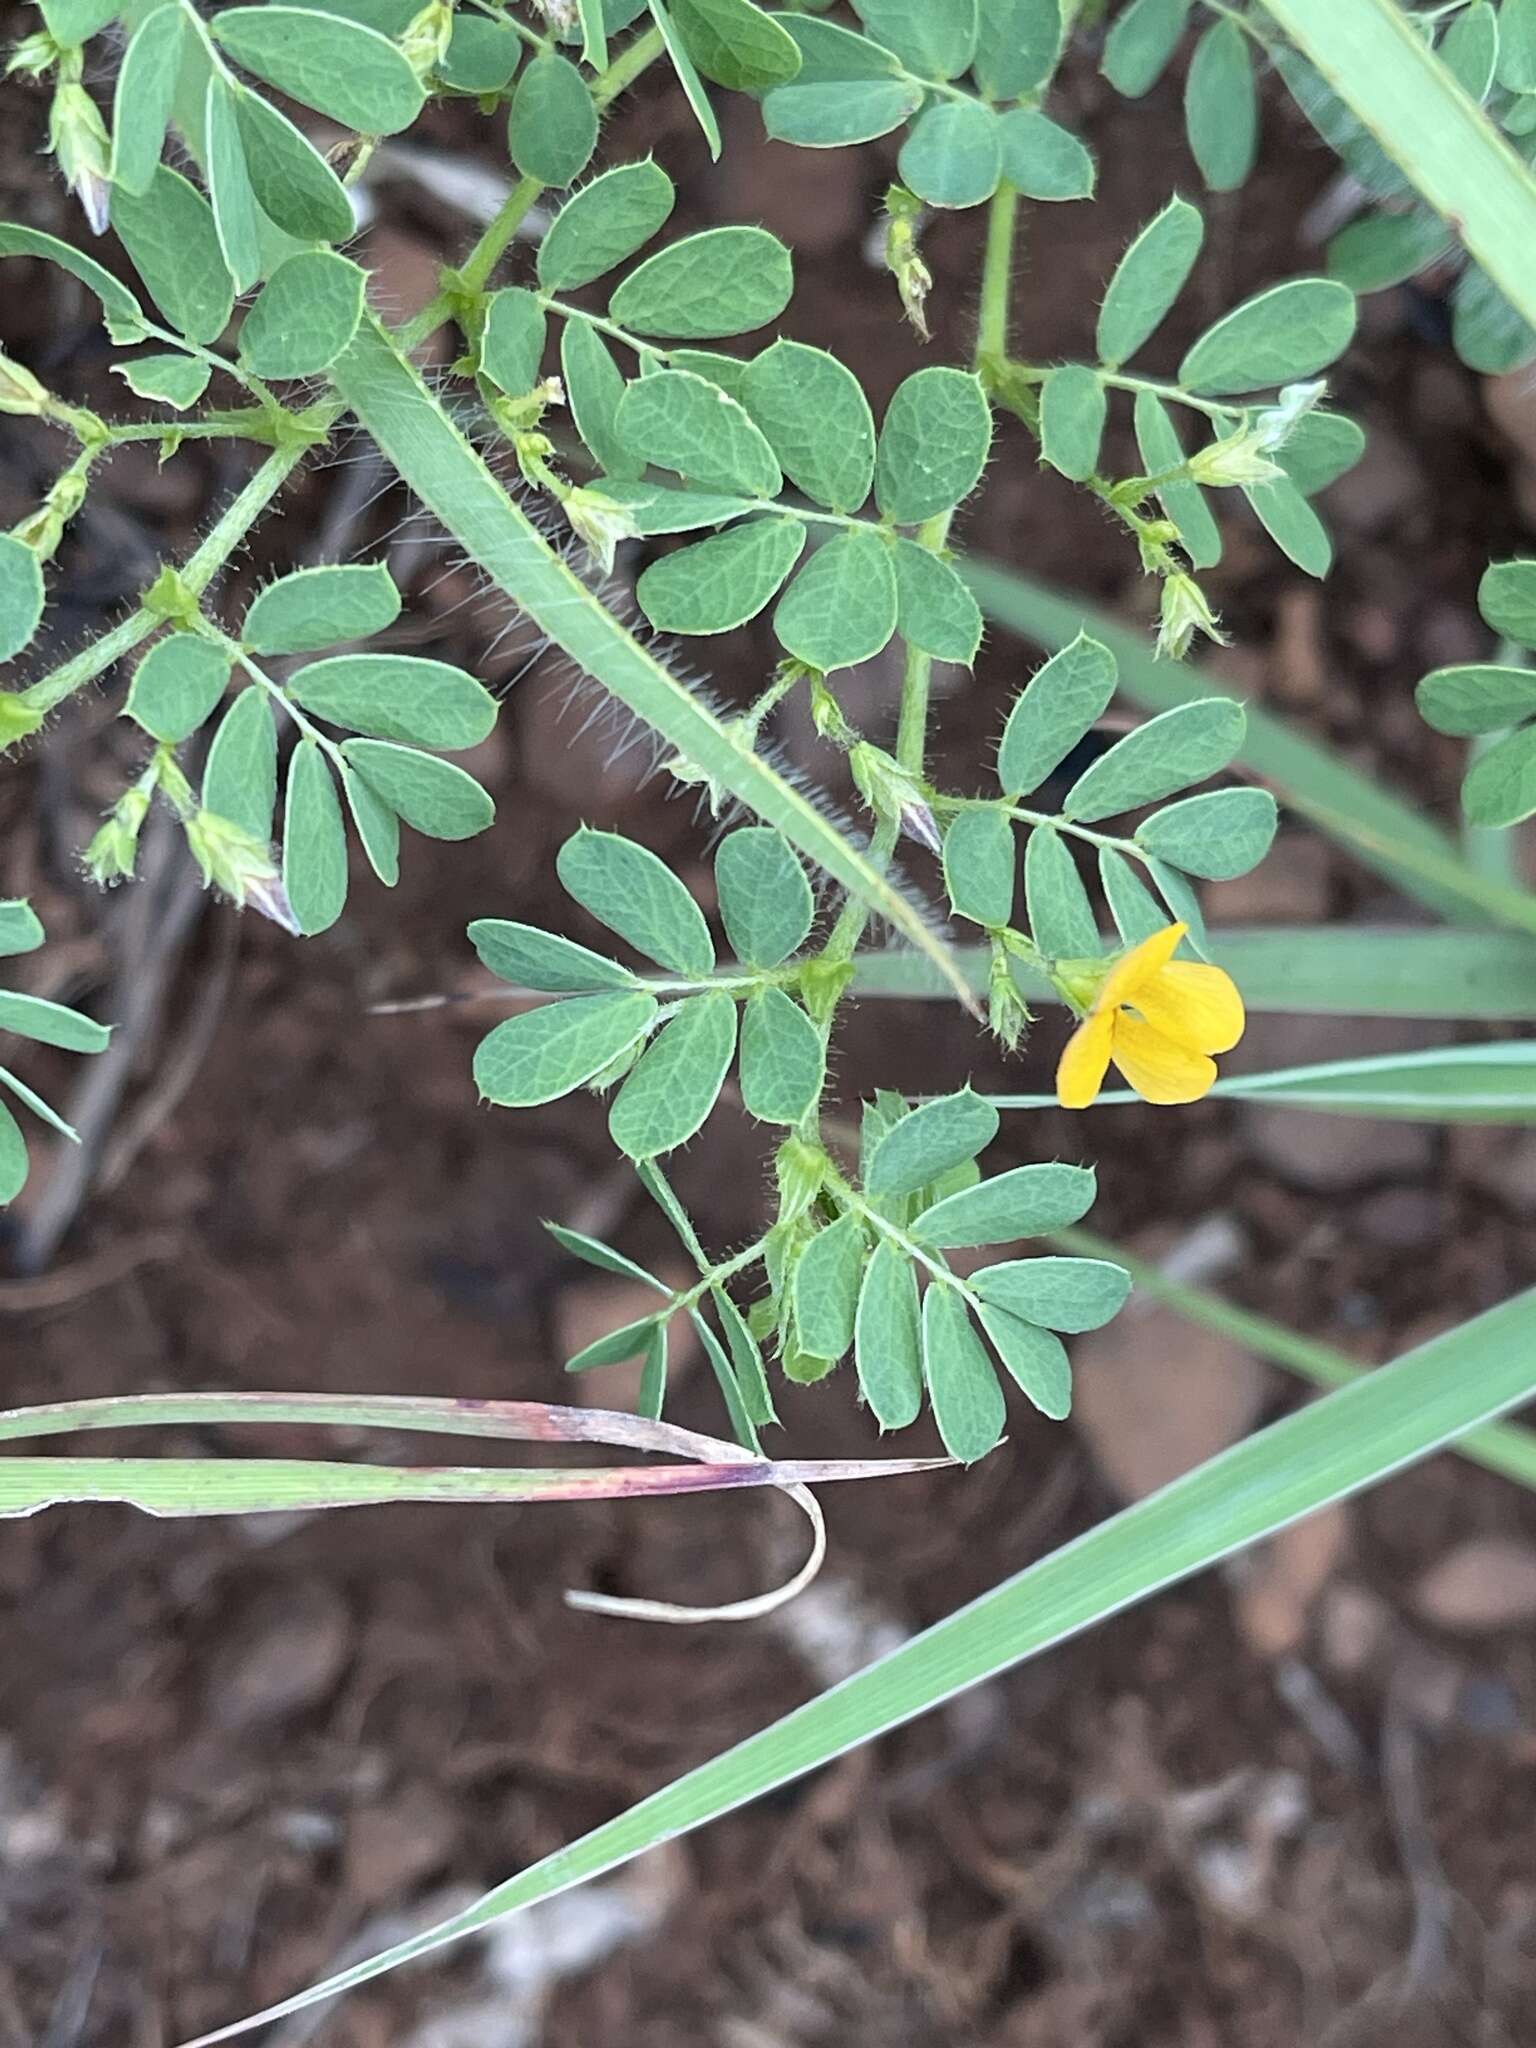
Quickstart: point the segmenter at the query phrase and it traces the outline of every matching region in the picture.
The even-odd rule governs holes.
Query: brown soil
[[[1266,1630],[1242,1570],[1179,1590],[616,1879],[631,1936],[607,1942],[574,1902],[578,1962],[537,1993],[505,1951],[470,1948],[369,1989],[277,2041],[811,2048],[1321,2048],[1529,2042],[1536,1983],[1536,1674],[1527,1613],[1475,1634],[1415,1618],[1419,1574],[1471,1537],[1536,1542],[1536,1505],[1507,1483],[1443,1457],[1355,1506],[1300,1596],[1300,1633]],[[0,1535],[0,2044],[79,2048],[168,2043],[282,1995],[544,1854],[812,1694],[829,1674],[795,1623],[653,1631],[569,1613],[565,1586],[727,1599],[783,1572],[799,1536],[766,1500],[508,1510],[369,1510],[284,1523],[157,1523],[104,1507],[57,1511]],[[409,640],[516,689],[477,766],[500,803],[495,831],[463,848],[415,842],[393,899],[359,875],[345,922],[305,947],[199,900],[94,1162],[97,1178],[47,1272],[0,1281],[7,1402],[194,1386],[563,1396],[558,1330],[594,1310],[590,1277],[559,1255],[538,1218],[584,1221],[643,1258],[671,1255],[586,1100],[514,1118],[476,1107],[467,1067],[484,1006],[371,1016],[377,1002],[481,987],[459,932],[471,914],[566,918],[551,857],[578,819],[619,822],[705,880],[706,830],[565,706],[571,679],[528,647],[428,534],[403,527],[391,560],[412,591]],[[1370,425],[1373,452],[1330,501],[1341,563],[1323,598],[1238,520],[1212,591],[1237,636],[1231,671],[1268,701],[1450,815],[1456,762],[1413,715],[1416,674],[1481,646],[1471,599],[1484,560],[1527,546],[1535,403],[1505,390],[1496,427],[1431,298],[1407,289],[1371,301],[1336,395]],[[1100,1156],[1100,1228],[1167,1248],[1214,1216],[1242,1235],[1234,1294],[1374,1361],[1531,1281],[1529,1141],[1265,1121],[1212,1105],[1010,1126],[998,1156]],[[939,1617],[1114,1507],[1089,1437],[1015,1414],[1011,1442],[981,1469],[834,1496],[825,1605],[847,1656],[862,1624],[901,1634]],[[846,352],[880,400],[920,358],[860,246],[888,168],[878,154],[810,156],[765,147],[738,106],[725,178],[710,182],[680,101],[658,84],[613,122],[616,154],[656,147],[683,187],[681,218],[762,217],[797,246],[796,332]],[[70,857],[132,754],[105,697],[90,697],[4,783],[2,894],[31,892],[50,923],[49,989],[113,1015],[178,895],[176,871],[101,903]],[[1175,89],[1128,109],[1079,64],[1070,97],[1104,167],[1100,205],[1034,210],[1016,323],[1037,356],[1082,350],[1100,282],[1133,226],[1192,170],[1176,140]],[[239,458],[191,450],[165,470],[124,454],[105,477],[64,559],[57,645],[95,632],[239,479]],[[1134,615],[1146,605],[1121,536],[1005,435],[967,542]],[[1297,229],[1331,163],[1276,106],[1266,169],[1211,213],[1211,258],[1167,348],[1244,290],[1317,260]],[[1003,1073],[961,1018],[936,1006],[868,1007],[851,1021],[839,1067],[847,1083],[926,1088]],[[306,478],[230,579],[230,605],[288,551],[373,548],[408,508],[373,494],[357,445]],[[72,286],[34,274],[1,301],[0,343],[82,398],[124,405]],[[1227,918],[1401,915],[1348,860],[1287,837],[1269,870],[1228,895]],[[677,1164],[680,1187],[724,1244],[758,1216],[761,1148],[726,1111]],[[409,185],[385,184],[373,253],[403,304],[465,227]],[[13,82],[0,101],[0,212],[77,235],[39,162],[40,100]],[[944,759],[968,778],[1026,658],[1001,637],[945,706]],[[977,216],[931,229],[939,353],[959,353],[972,312]],[[859,1452],[872,1435],[839,1379],[784,1401],[786,1447]],[[58,450],[13,421],[0,441],[0,525],[30,502]],[[1266,1061],[1323,1056],[1362,1037],[1273,1019],[1255,1028]],[[768,651],[751,630],[710,650],[719,688],[745,697]],[[496,160],[489,126],[440,113],[436,140]],[[717,1423],[698,1374],[681,1386],[678,1420]],[[10,1227],[25,1247],[50,1183],[42,1170]],[[155,1449],[232,1449],[230,1432],[180,1433]],[[876,725],[892,681],[879,667],[856,684]],[[77,1076],[42,1058],[36,1076],[66,1105]],[[1277,1374],[1259,1389],[1266,1413],[1296,1398]]]

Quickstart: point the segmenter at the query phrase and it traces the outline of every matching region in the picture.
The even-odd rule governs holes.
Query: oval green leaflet
[[[1062,807],[1063,814],[1087,823],[1164,798],[1228,765],[1241,745],[1247,721],[1242,706],[1232,699],[1208,698],[1174,707],[1126,734],[1086,769],[1068,793]]]
[[[1095,1258],[1044,1256],[986,1266],[971,1278],[975,1293],[1023,1320],[1052,1330],[1079,1333],[1099,1328],[1112,1319],[1128,1299],[1132,1277],[1121,1265]]]
[[[1039,90],[1049,79],[1055,68],[1063,37],[1062,0],[983,0],[979,8],[979,31],[973,73],[986,96],[995,101],[1011,100]]]
[[[755,357],[744,369],[740,400],[766,437],[784,473],[816,503],[843,513],[855,513],[868,497],[875,466],[875,433],[872,415],[858,378],[831,354],[796,342],[781,340]]]
[[[366,738],[343,741],[341,750],[344,760],[392,812],[423,835],[444,840],[460,840],[474,836],[494,822],[494,802],[476,780],[460,767],[395,743]]]
[[[267,692],[254,682],[241,691],[223,717],[210,748],[203,776],[202,801],[205,808],[237,825],[263,843],[270,839],[277,791],[277,735]]]
[[[1002,812],[989,806],[960,811],[944,835],[943,854],[945,883],[954,913],[990,929],[1000,929],[1011,924],[1016,880],[1016,854],[1013,824]]]
[[[263,224],[246,165],[235,105],[238,90],[216,72],[209,79],[206,94],[204,124],[208,192],[223,260],[239,293],[250,290],[262,272]]]
[[[1301,278],[1274,285],[1225,314],[1190,347],[1179,368],[1179,382],[1190,391],[1210,395],[1240,394],[1304,379],[1333,363],[1348,348],[1356,326],[1356,303],[1346,286],[1325,278]]]
[[[1258,105],[1256,81],[1247,36],[1235,21],[1225,18],[1211,23],[1198,38],[1186,78],[1184,101],[1185,124],[1190,147],[1208,188],[1219,193],[1242,186],[1253,168],[1258,146]]]
[[[331,366],[351,342],[363,314],[366,274],[356,263],[329,250],[308,250],[292,255],[279,264],[246,313],[240,332],[241,359],[256,375],[277,380],[313,375]]]
[[[692,59],[703,76],[730,90],[749,93],[767,90],[794,78],[802,66],[799,48],[778,18],[748,0],[670,0],[670,11]]]
[[[392,134],[410,126],[424,106],[424,90],[409,62],[393,42],[373,29],[338,15],[275,4],[229,8],[209,18],[208,31],[235,62],[301,103],[363,134]]]
[[[1034,1406],[1052,1420],[1065,1420],[1071,1405],[1071,1380],[1069,1359],[1059,1339],[1051,1332],[1010,1313],[994,1301],[983,1299],[979,1312],[982,1325],[1004,1367]]]
[[[944,557],[904,536],[897,537],[891,554],[897,585],[898,630],[907,641],[935,658],[971,667],[980,644],[983,628],[981,611],[967,585]]]
[[[568,894],[599,921],[660,966],[690,980],[704,980],[715,971],[715,954],[707,923],[690,893],[654,853],[618,835],[584,828],[565,841],[557,857],[557,874]]]
[[[1536,713],[1536,671],[1499,665],[1468,665],[1440,669],[1423,677],[1415,689],[1418,708],[1425,721],[1439,732],[1463,737],[1496,733]]]
[[[866,527],[842,531],[817,549],[776,607],[773,623],[776,636],[790,654],[824,673],[872,657],[890,641],[898,623],[896,581],[890,548],[878,533]]]
[[[734,226],[707,230],[656,252],[619,284],[610,301],[609,314],[620,326],[641,334],[677,339],[708,340],[745,333],[778,317],[788,303],[794,288],[790,253],[780,240],[758,227]]]
[[[400,858],[400,821],[398,816],[344,760],[340,771],[344,794],[366,856],[373,871],[386,887],[394,887],[398,883]]]
[[[593,99],[579,71],[568,59],[550,51],[535,57],[517,80],[508,117],[507,136],[509,153],[519,172],[549,186],[566,187],[575,181],[590,160],[597,142],[598,118]]]
[[[1178,298],[1200,253],[1205,223],[1196,208],[1176,196],[1132,240],[1111,277],[1098,315],[1096,343],[1101,362],[1113,368],[1133,355],[1155,331]]]
[[[138,664],[123,711],[156,739],[175,746],[185,740],[209,718],[224,694],[230,674],[230,658],[223,648],[189,633],[174,633],[158,641]]]
[[[895,54],[916,77],[932,80],[949,80],[967,71],[976,53],[979,33],[977,0],[854,0],[854,10],[871,37]]]
[[[485,319],[479,342],[481,372],[504,393],[518,398],[532,392],[538,382],[546,335],[546,317],[538,298],[524,287],[510,287],[493,293],[487,301]]]
[[[1267,533],[1289,560],[1309,575],[1319,578],[1326,576],[1332,563],[1332,541],[1320,517],[1289,477],[1282,475],[1256,485],[1243,486],[1243,494]]]
[[[644,992],[585,994],[535,1008],[501,1022],[480,1044],[474,1056],[474,1079],[482,1099],[506,1107],[528,1107],[552,1101],[589,1082],[647,1035],[658,1011],[654,999]]]
[[[289,765],[283,836],[283,887],[300,932],[307,936],[321,933],[335,923],[344,908],[349,877],[344,819],[331,770],[317,742],[307,738],[297,744]]]
[[[1107,395],[1098,374],[1084,365],[1068,365],[1049,371],[1041,388],[1039,426],[1043,459],[1071,480],[1082,482],[1095,474],[1107,413]]]
[[[998,1113],[990,1102],[967,1089],[920,1104],[899,1117],[885,1132],[874,1148],[863,1178],[868,1194],[882,1200],[916,1193],[963,1163],[973,1160],[996,1136],[999,1124]]]
[[[857,1304],[867,1244],[859,1219],[850,1211],[817,1232],[799,1256],[793,1269],[792,1290],[795,1341],[801,1351],[814,1358],[829,1361],[840,1360],[853,1342]]]
[[[843,82],[800,83],[768,93],[761,106],[767,136],[803,147],[835,148],[871,140],[893,131],[921,106],[925,95],[921,83],[913,79],[875,77]]]
[[[1004,127],[990,108],[972,99],[934,101],[916,119],[901,149],[898,166],[902,182],[928,204],[943,208],[969,208],[980,204],[992,196],[1003,170],[1002,131]]]
[[[1214,791],[1196,795],[1157,811],[1137,828],[1137,845],[1184,872],[1208,879],[1231,879],[1248,872],[1267,854],[1275,836],[1278,818],[1276,801],[1268,791],[1247,788]]]
[[[779,833],[768,827],[750,826],[732,831],[723,839],[716,854],[714,868],[720,912],[728,939],[740,963],[761,968],[775,968],[799,950],[809,936],[814,916],[814,902],[809,881],[796,854]]]
[[[855,1361],[860,1390],[883,1431],[904,1428],[917,1419],[922,1403],[922,1373],[919,1296],[916,1269],[908,1257],[892,1243],[882,1239],[866,1264],[857,1302],[854,1335]]]
[[[455,13],[449,44],[436,73],[443,83],[457,91],[482,96],[502,92],[514,77],[522,55],[522,45],[510,22],[467,12]]]
[[[820,1033],[802,1007],[780,988],[770,985],[756,989],[743,1006],[740,1029],[739,1070],[742,1100],[749,1114],[760,1121],[793,1125],[811,1109],[820,1097],[825,1073],[825,1055]]]
[[[335,172],[294,123],[254,92],[247,91],[236,96],[235,111],[251,185],[262,211],[280,230],[302,242],[346,240],[356,229],[352,203]]]
[[[124,53],[114,97],[111,181],[116,189],[141,194],[147,190],[158,167],[172,108],[188,14],[178,3],[157,8],[141,18]]]
[[[391,626],[400,613],[400,595],[384,564],[365,565],[328,565],[291,572],[263,589],[249,607],[241,631],[242,644],[258,655],[314,652],[343,641],[366,638]]]
[[[561,370],[568,403],[578,432],[607,480],[638,477],[645,464],[629,450],[618,429],[618,409],[627,385],[601,336],[584,322],[567,321],[561,340]]]
[[[180,174],[161,163],[143,193],[115,192],[111,222],[149,293],[172,327],[193,342],[208,344],[218,339],[229,321],[234,301],[234,284],[227,270],[212,209],[201,193]]]
[[[967,1248],[1007,1242],[1014,1238],[1048,1234],[1079,1220],[1093,1203],[1096,1179],[1091,1169],[1051,1162],[1016,1168],[941,1199],[916,1218],[909,1228],[913,1238],[923,1245],[940,1249]]]
[[[1496,632],[1524,647],[1536,648],[1536,561],[1514,560],[1490,564],[1480,581],[1477,596],[1478,608],[1485,621]]]
[[[769,443],[744,409],[716,386],[691,372],[666,370],[629,384],[618,407],[617,428],[622,440],[640,460],[674,470],[701,486],[772,499],[782,486],[782,476]]]
[[[467,933],[483,964],[494,974],[513,985],[552,994],[588,993],[636,987],[636,977],[618,964],[570,940],[515,921],[482,918],[470,924]]]
[[[748,520],[649,565],[639,579],[635,593],[643,613],[658,630],[701,636],[735,629],[757,615],[775,595],[798,560],[807,539],[804,525],[790,516]]]
[[[1036,945],[1052,960],[1093,958],[1099,954],[1101,945],[1092,906],[1071,849],[1060,833],[1050,826],[1036,826],[1029,834],[1025,858],[1025,896],[1030,930]]]
[[[616,166],[604,172],[571,196],[549,227],[539,247],[536,266],[539,282],[548,292],[572,289],[594,280],[627,259],[656,234],[669,218],[676,198],[672,181],[661,167],[648,158],[640,162]]]
[[[140,357],[125,363],[112,365],[113,374],[120,376],[134,394],[170,405],[174,410],[184,410],[196,403],[206,389],[211,377],[211,366],[192,357],[166,352]]]
[[[1152,88],[1171,60],[1190,12],[1191,0],[1131,0],[1131,4],[1118,14],[1105,41],[1101,70],[1119,92],[1128,97],[1140,97]]]
[[[1027,198],[1058,202],[1092,198],[1096,183],[1096,167],[1091,153],[1074,134],[1035,109],[1015,108],[1002,115],[997,123],[1001,174]]]
[[[9,660],[22,651],[31,641],[41,620],[45,603],[45,590],[42,567],[36,551],[11,534],[2,534],[0,538],[0,661]]]
[[[496,724],[497,702],[479,682],[457,667],[415,656],[362,653],[335,657],[300,668],[285,685],[290,696],[313,715],[352,732],[436,750],[454,751],[478,745]]]
[[[948,367],[934,366],[913,373],[896,389],[882,424],[877,450],[875,490],[882,516],[899,525],[917,524],[954,508],[976,487],[985,464],[991,437],[991,412],[976,377]]]
[[[1014,796],[1032,793],[1068,756],[1105,712],[1117,688],[1117,664],[1108,648],[1080,633],[1070,644],[1051,657],[1031,679],[1011,708],[1000,746],[997,770],[1003,792]]]
[[[989,1452],[1001,1438],[1007,1414],[997,1376],[974,1328],[964,1299],[956,1287],[944,1280],[931,1280],[923,1293],[921,1326],[924,1375],[935,1420],[946,1449],[953,1456],[969,1464]]]
[[[736,1045],[737,1013],[733,997],[716,990],[687,998],[666,1022],[625,1079],[610,1111],[609,1132],[618,1148],[633,1160],[650,1159],[685,1142],[702,1127],[720,1094]]]
[[[1202,488],[1187,477],[1174,477],[1160,484],[1156,495],[1164,511],[1179,529],[1180,544],[1195,568],[1212,566],[1221,559],[1223,545],[1220,531]],[[1187,456],[1168,410],[1154,392],[1137,392],[1133,409],[1135,434],[1141,459],[1149,475],[1160,476],[1183,465]]]

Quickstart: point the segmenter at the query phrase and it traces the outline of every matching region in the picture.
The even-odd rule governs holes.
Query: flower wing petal
[[[1174,923],[1143,940],[1117,961],[1105,978],[1095,1002],[1095,1009],[1110,1009],[1128,1000],[1151,979],[1165,969],[1188,929],[1185,923]]]
[[[1217,1071],[1213,1060],[1167,1037],[1136,1017],[1122,1014],[1117,1018],[1113,1034],[1112,1055],[1115,1064],[1132,1088],[1149,1103],[1168,1105],[1191,1102],[1205,1095],[1216,1079]]]
[[[1188,962],[1170,961],[1152,981],[1140,987],[1130,999],[1136,1011],[1158,1032],[1193,1050],[1209,1054],[1228,1051],[1239,1042],[1246,1022],[1241,996],[1231,978],[1218,967]]]
[[[1057,1095],[1062,1106],[1069,1109],[1081,1109],[1090,1106],[1102,1086],[1109,1062],[1117,1019],[1114,1011],[1097,1011],[1078,1025],[1061,1054],[1056,1075]]]

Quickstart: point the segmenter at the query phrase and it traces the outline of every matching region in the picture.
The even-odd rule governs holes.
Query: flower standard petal
[[[1157,1031],[1137,1017],[1121,1013],[1115,1019],[1111,1052],[1114,1063],[1137,1094],[1150,1103],[1167,1105],[1191,1102],[1206,1094],[1216,1079],[1216,1066],[1209,1057],[1194,1051]]]
[[[1230,976],[1215,966],[1177,961],[1171,962],[1133,997],[1133,1007],[1156,1029],[1199,1052],[1211,1054],[1229,1051],[1240,1040],[1246,1023],[1242,999]]]
[[[1088,1108],[1100,1090],[1108,1067],[1116,1022],[1116,1012],[1097,1009],[1078,1025],[1062,1052],[1056,1077],[1058,1099],[1065,1109]]]
[[[1108,1010],[1131,999],[1134,993],[1167,966],[1188,928],[1185,923],[1174,923],[1143,940],[1115,963],[1104,980],[1094,1004],[1094,1010]]]

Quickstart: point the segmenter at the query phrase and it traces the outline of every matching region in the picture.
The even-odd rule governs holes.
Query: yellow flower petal
[[[1079,1024],[1062,1052],[1056,1076],[1058,1098],[1062,1106],[1069,1109],[1084,1109],[1092,1103],[1102,1086],[1111,1054],[1111,1045],[1117,1023],[1116,1012],[1097,1011]]]
[[[1185,923],[1174,923],[1148,937],[1117,961],[1105,979],[1094,1005],[1095,1010],[1112,1008],[1130,999],[1133,993],[1166,967],[1188,929]]]
[[[1210,1089],[1218,1074],[1213,1060],[1172,1040],[1135,1017],[1121,1012],[1114,1020],[1111,1054],[1115,1064],[1132,1088],[1147,1101],[1156,1104],[1188,1103],[1200,1098]]]
[[[1137,990],[1130,1000],[1131,1005],[1152,1028],[1185,1047],[1203,1053],[1226,1052],[1241,1038],[1245,1021],[1242,999],[1230,977],[1221,969],[1206,965],[1174,961],[1165,966],[1153,980]]]

